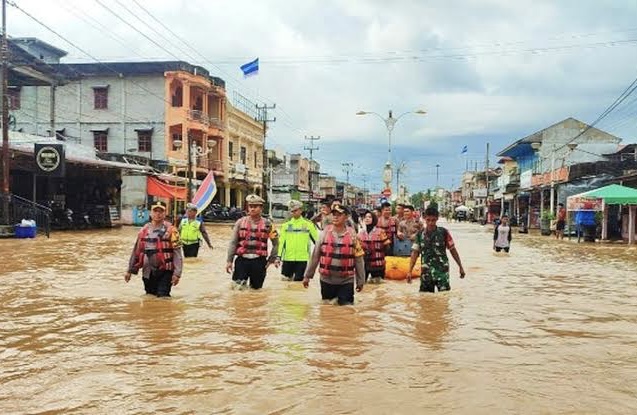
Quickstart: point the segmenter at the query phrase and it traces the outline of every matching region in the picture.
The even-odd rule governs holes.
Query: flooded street
[[[125,284],[123,277],[137,229],[129,228],[89,232],[53,233],[50,239],[40,236],[34,240],[0,240],[3,262],[0,292],[0,414],[131,414],[135,413],[226,414],[405,414],[417,413],[460,414],[520,413],[527,414],[637,414],[637,249],[619,245],[581,244],[544,237],[514,234],[511,256],[493,254],[491,227],[441,223],[452,231],[468,276],[461,281],[452,261],[452,292],[441,294],[418,294],[418,284],[391,282],[378,286],[367,285],[353,308],[321,305],[317,277],[306,292],[299,283],[281,282],[278,269],[270,268],[263,291],[248,292],[231,291],[224,260],[231,225],[207,225],[215,250],[202,248],[199,259],[186,260],[183,277],[169,301],[144,296],[140,276]]]

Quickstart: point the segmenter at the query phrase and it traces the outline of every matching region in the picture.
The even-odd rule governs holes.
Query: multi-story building
[[[154,62],[131,62],[76,64],[56,64],[65,52],[37,40],[28,39],[23,42],[30,54],[46,56],[52,68],[65,77],[65,84],[54,88],[42,86],[25,87],[17,91],[17,105],[12,105],[12,114],[16,121],[16,130],[37,135],[52,135],[53,131],[60,141],[72,141],[93,148],[102,159],[131,161],[152,166],[157,170],[183,177],[190,176],[194,182],[205,177],[210,170],[214,171],[218,189],[217,202],[225,196],[228,179],[224,164],[227,148],[225,136],[227,123],[225,83],[222,79],[211,76],[206,69],[180,61]],[[136,196],[129,197],[122,193],[122,212],[146,201],[146,176],[129,174],[123,177],[123,192],[129,190]]]
[[[335,176],[320,176],[319,181],[319,191],[323,194],[325,199],[332,199],[337,197],[337,182]]]
[[[227,179],[224,184],[222,204],[241,207],[246,196],[250,193],[263,194],[264,168],[263,162],[264,152],[264,136],[263,125],[252,116],[229,104],[228,109],[228,139],[226,152],[228,156],[226,160],[225,170],[228,172]]]

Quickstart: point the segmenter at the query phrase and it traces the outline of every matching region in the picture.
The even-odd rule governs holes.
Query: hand
[[[231,273],[233,270],[233,262],[231,261],[232,262],[228,262],[226,266],[226,273]]]
[[[274,262],[275,267],[278,268],[279,268],[280,264],[281,266],[281,261],[278,257]]]
[[[404,233],[400,232],[397,235],[398,239],[403,240],[404,240],[405,237]]]
[[[412,280],[412,276],[410,271],[407,275],[407,283],[411,284]]]
[[[172,286],[177,286],[180,280],[180,276],[178,275],[173,275],[172,278]]]
[[[124,277],[125,282],[129,282],[131,278],[131,273],[129,272],[127,272]]]
[[[304,287],[304,288],[308,288],[310,280],[310,279],[306,277],[305,276],[302,282],[302,283]]]
[[[356,287],[356,292],[360,292],[362,291],[364,286],[362,285],[360,285]]]
[[[464,279],[466,274],[465,273],[465,272],[462,266],[459,267],[460,277],[462,279]]]

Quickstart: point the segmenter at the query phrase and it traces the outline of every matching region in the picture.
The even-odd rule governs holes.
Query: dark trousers
[[[501,252],[503,250],[508,253],[510,249],[509,247],[505,247],[503,248],[499,247],[495,247],[495,251],[497,252]]]
[[[170,297],[170,294],[172,286],[172,281],[173,271],[168,271],[158,270],[156,271],[151,271],[149,278],[142,278],[144,285],[145,290],[147,294],[154,295],[158,297]]]
[[[330,284],[320,280],[321,288],[321,294],[323,300],[332,300],[336,298],[338,299],[338,305],[354,305],[354,282],[340,285]]]
[[[253,259],[248,259],[241,257],[237,257],[234,263],[234,271],[232,277],[233,281],[244,281],[249,280],[249,284],[251,288],[256,289],[262,288],[266,274],[267,257],[260,257]]]
[[[369,266],[368,267],[367,263],[365,269],[366,279],[370,277],[371,275],[371,278],[377,278],[384,279],[385,275],[385,269],[381,268],[373,268]]]
[[[183,247],[183,251],[184,257],[197,257],[200,244],[198,241],[197,243],[185,245],[184,243]]]
[[[302,281],[303,279],[307,264],[307,261],[284,261],[282,265],[282,275],[289,278],[293,278],[293,281]]]

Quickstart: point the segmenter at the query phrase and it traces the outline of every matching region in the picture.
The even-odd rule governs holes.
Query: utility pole
[[[192,190],[193,174],[192,151],[192,137],[190,129],[188,129],[187,134],[187,143],[186,141],[187,150],[187,199],[186,203],[190,203],[192,200]]]
[[[2,163],[1,173],[2,177],[2,224],[9,225],[9,193],[10,189],[9,178],[10,171],[8,126],[9,121],[8,104],[8,50],[6,20],[6,0],[2,0],[2,43],[1,47],[2,63],[2,155],[1,159]]]
[[[347,163],[342,163],[343,170],[346,174],[346,185],[344,191],[343,199],[348,199],[347,198],[349,185],[349,176],[351,171],[354,165],[350,162],[345,162]],[[348,203],[344,200],[343,203],[346,204]]]
[[[367,184],[367,175],[365,174],[362,176],[363,180],[363,194],[364,204],[367,208],[368,203],[367,190],[366,182]]]
[[[310,203],[313,199],[313,183],[312,176],[314,172],[313,169],[313,152],[319,150],[319,147],[314,145],[314,142],[320,140],[320,136],[305,136],[305,140],[310,142],[309,146],[304,146],[304,149],[309,151],[310,157],[310,164],[308,182],[310,197],[309,196]]]
[[[488,221],[488,216],[489,208],[488,204],[489,192],[489,152],[490,146],[489,142],[487,142],[486,147],[486,161],[485,165],[486,185],[485,211],[485,221]]]
[[[255,104],[256,108],[258,112],[258,116],[255,119],[255,121],[262,122],[263,126],[263,162],[262,191],[262,195],[266,195],[266,188],[271,188],[271,182],[268,175],[268,183],[266,187],[266,177],[268,174],[268,169],[270,169],[268,161],[266,143],[268,123],[272,122],[276,122],[276,117],[272,118],[273,119],[268,118],[268,110],[273,110],[277,107],[275,103],[270,106],[266,104],[261,105]],[[271,216],[271,210],[267,213]],[[270,202],[269,206],[271,206],[271,200],[267,201]],[[270,199],[272,197],[266,196]]]

